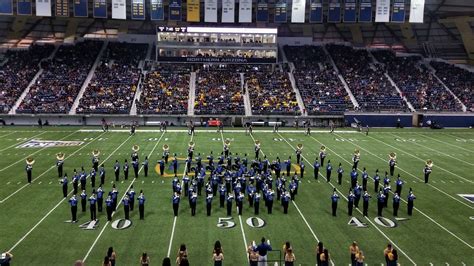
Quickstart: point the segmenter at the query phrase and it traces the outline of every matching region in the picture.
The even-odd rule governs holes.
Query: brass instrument
[[[430,159],[429,158],[426,162],[426,166],[428,166],[430,168],[434,167],[433,166],[433,161]]]
[[[93,150],[92,152],[92,154],[94,157],[98,157],[100,155],[100,151],[96,149],[97,150]]]
[[[195,144],[193,141],[190,141],[188,145],[189,148],[194,148]]]
[[[28,157],[26,160],[26,164],[30,166],[32,166],[35,162],[35,161],[32,157]]]
[[[168,152],[169,150],[169,145],[165,144],[164,144],[162,148],[164,152]]]
[[[299,143],[298,145],[297,143],[297,149],[302,150],[303,148],[303,144]]]
[[[139,145],[133,145],[132,150],[135,152],[139,151],[140,148]]]
[[[397,157],[396,153],[392,152],[389,154],[389,158],[393,160],[396,160],[397,158]]]
[[[321,152],[326,152],[326,148],[323,144],[320,149]]]
[[[56,156],[57,160],[61,160],[60,161],[64,160],[65,156],[65,154],[61,152],[57,153]]]

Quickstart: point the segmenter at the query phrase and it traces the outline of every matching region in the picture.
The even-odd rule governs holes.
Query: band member
[[[318,178],[320,165],[318,159],[319,158],[316,158],[314,164],[313,163],[314,173],[314,179],[316,179],[317,181]]]
[[[111,195],[109,194],[106,199],[105,202],[106,206],[107,218],[108,221],[111,221],[112,218],[111,217],[113,210],[113,201]]]
[[[223,184],[221,184],[219,188],[220,205],[220,208],[224,208],[225,199],[226,199],[227,190],[225,185]]]
[[[427,160],[427,161],[424,168],[423,173],[424,171],[424,177],[425,183],[428,183],[429,179],[429,175],[431,174],[432,170],[433,164],[432,160]]]
[[[352,216],[354,203],[355,196],[352,190],[353,189],[349,189],[349,195],[347,196],[348,202],[348,215],[351,216]]]
[[[329,121],[330,133],[333,133],[335,128],[335,123],[331,120]]]
[[[140,194],[137,199],[138,199],[138,203],[139,209],[140,220],[144,220],[144,208],[145,208],[144,204],[146,200],[142,189],[140,192]]]
[[[195,145],[193,141],[190,141],[188,145],[188,157],[192,159],[193,158],[193,154]]]
[[[364,216],[368,216],[368,211],[369,203],[371,196],[367,191],[366,189],[364,192],[364,195],[362,196],[363,200],[363,214]]]
[[[63,197],[66,198],[68,193],[67,194],[68,188],[68,178],[66,173],[63,178],[62,178],[60,182],[61,182],[62,186]]]
[[[378,211],[377,214],[378,216],[382,216],[382,212],[385,204],[385,196],[382,191],[381,188],[377,196],[377,207]]]
[[[407,198],[408,204],[407,202],[407,207],[408,215],[411,216],[412,214],[412,213],[414,206],[414,201],[416,198],[416,197],[413,192],[412,189],[413,188],[410,188],[408,197]]]
[[[95,187],[96,177],[96,173],[95,169],[92,168],[89,175],[91,180],[91,184],[93,188]]]
[[[242,215],[243,205],[244,195],[241,191],[237,194],[236,199],[236,203],[238,211],[238,215]]]
[[[234,198],[234,197],[232,193],[228,192],[226,200],[227,212],[227,216],[231,216],[232,208],[232,202]]]
[[[350,174],[351,180],[351,187],[354,188],[358,180],[358,173],[356,169],[354,168],[353,168]]]
[[[144,176],[147,177],[148,175],[148,158],[146,155],[144,162],[142,162],[143,167],[144,171]]]
[[[257,140],[256,139],[254,148],[255,154],[255,159],[258,160],[259,158],[260,148],[261,150],[260,145],[261,145],[259,140]]]
[[[352,159],[353,163],[353,167],[351,167],[357,170],[358,168],[358,164],[360,160],[360,152],[357,148],[354,152],[354,154]]]
[[[120,169],[121,168],[119,163],[117,159],[114,165],[114,169],[115,177],[116,181],[119,181],[119,177]]]
[[[193,192],[190,197],[190,201],[191,213],[192,216],[195,216],[196,212],[197,198],[198,197],[197,193]]]
[[[326,174],[327,182],[330,182],[331,174],[332,170],[332,166],[329,159],[326,169]]]
[[[124,207],[124,211],[125,219],[128,220],[129,220],[130,202],[128,195],[126,194],[123,199],[122,202]]]
[[[398,211],[400,203],[400,197],[398,193],[396,192],[393,198],[393,216],[398,216]]]
[[[164,144],[162,148],[163,150],[163,157],[162,157],[164,160],[165,164],[168,164],[169,154],[169,146],[166,144]]]
[[[96,220],[96,206],[97,198],[96,200],[95,189],[94,191],[93,189],[92,194],[89,198],[90,208],[91,221],[94,220]]]
[[[172,166],[175,178],[177,176],[178,162],[178,161],[176,157],[176,155],[175,155],[172,162]],[[188,170],[187,168],[186,170]]]
[[[127,180],[128,180],[129,167],[127,159],[126,158],[123,166],[124,175],[124,179]],[[118,181],[118,179],[115,180]]]
[[[298,144],[296,149],[295,151],[297,160],[297,164],[300,164],[302,151],[303,147],[303,144]]]
[[[362,172],[362,190],[366,191],[367,189],[367,182],[369,179],[369,174],[367,172],[367,168],[366,170],[364,166],[364,170]]]
[[[334,187],[333,194],[331,197],[332,205],[332,216],[336,216],[337,208],[337,204],[340,197],[339,196],[337,193],[336,189]]]
[[[251,123],[248,128],[248,132],[251,136],[253,132],[253,128]]]
[[[385,184],[383,188],[383,193],[385,197],[384,205],[385,209],[388,205],[389,197],[389,193],[391,190],[391,188],[389,184]]]
[[[395,167],[397,162],[396,161],[396,153],[392,152],[389,155],[389,163],[388,161],[390,170],[389,173],[390,171],[390,176],[392,176],[393,178]]]
[[[254,197],[254,204],[253,202],[254,209],[254,213],[255,215],[259,215],[259,204],[261,196],[259,192],[257,192]]]
[[[134,207],[135,197],[136,192],[134,190],[133,185],[131,185],[130,189],[127,194],[129,198],[130,207],[130,211],[133,211]]]
[[[404,183],[403,179],[402,181],[401,179],[399,173],[396,181],[396,192],[400,197],[401,195],[402,187]]]
[[[87,195],[85,190],[82,190],[82,191],[81,195],[80,193],[81,201],[82,212],[85,212],[86,211]]]
[[[377,169],[373,178],[374,182],[375,193],[378,193],[379,187],[380,178],[379,174],[379,170]]]
[[[229,140],[225,140],[223,148],[224,153],[224,157],[227,158],[229,157],[230,142]]]
[[[275,122],[274,125],[273,129],[273,133],[277,133],[278,131],[278,122]]]
[[[311,125],[308,123],[310,122],[308,122],[306,130],[306,135],[309,136],[311,135]]]
[[[103,196],[104,192],[101,186],[99,186],[96,193],[97,193],[97,203],[98,211],[101,212],[102,212],[103,200]]]
[[[289,176],[290,176],[291,166],[291,156],[289,156],[287,160],[285,160],[286,171],[286,175]]]
[[[95,150],[91,153],[93,154],[92,161],[93,167],[97,173],[98,170],[99,160],[100,151],[96,150]]]
[[[164,157],[162,157],[162,159],[157,161],[157,162],[159,166],[160,177],[161,176],[163,176],[164,175],[165,165]]]
[[[208,194],[206,198],[206,204],[207,216],[210,216],[211,215],[212,203],[213,196],[212,194]]]
[[[58,153],[57,156],[57,160],[56,164],[58,172],[58,176],[60,179],[63,175],[63,171],[64,157],[64,153]]]
[[[69,203],[71,207],[71,214],[72,216],[71,221],[72,223],[76,223],[77,221],[77,199],[75,194],[69,199]]]
[[[30,157],[26,159],[26,168],[25,168],[27,175],[27,179],[28,183],[31,183],[32,179],[32,171],[34,162],[35,162],[33,158]]]
[[[344,170],[343,171],[342,165],[343,164],[339,163],[339,166],[337,170],[338,176],[338,184],[341,185],[342,183],[342,178]]]
[[[190,129],[190,135],[194,136],[195,132],[195,126],[193,122],[191,122]]]
[[[326,148],[325,146],[321,146],[320,153],[319,151],[319,156],[321,163],[322,168],[324,165],[324,160],[326,157],[327,156],[326,152]]]
[[[137,160],[133,161],[132,162],[132,166],[134,171],[135,179],[139,178],[138,177],[139,167],[139,161]]]
[[[140,148],[138,145],[134,145],[132,148],[131,160],[134,161],[138,161],[139,159],[138,152]]]
[[[73,194],[77,194],[78,190],[79,177],[76,172],[76,169],[72,170],[74,171],[72,180],[73,190]]]
[[[116,188],[115,183],[112,188],[112,191],[108,193],[110,194],[108,195],[111,195],[113,206],[112,204],[113,210],[116,210],[118,197],[118,192]]]
[[[105,169],[104,164],[102,164],[100,170],[99,174],[101,181],[100,185],[106,184],[105,183],[106,172]]]
[[[80,178],[81,190],[85,190],[86,188],[87,175],[83,167],[81,169]]]
[[[135,124],[132,124],[130,130],[130,136],[133,135],[135,135],[136,128]]]
[[[283,210],[284,214],[288,214],[288,209],[290,198],[290,193],[287,191],[286,191],[282,193],[281,200],[283,208]]]
[[[359,202],[361,198],[362,194],[362,188],[358,183],[357,181],[356,184],[354,188],[354,193],[355,197],[354,206],[357,208],[359,208]]]
[[[180,197],[178,193],[176,192],[174,192],[172,199],[173,206],[173,210],[175,218],[177,215],[178,217],[178,212],[180,200]]]

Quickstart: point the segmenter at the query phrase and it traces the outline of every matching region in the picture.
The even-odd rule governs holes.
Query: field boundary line
[[[399,151],[405,153],[410,156],[417,159],[422,161],[425,162],[425,160],[421,159],[422,158],[416,156],[411,153],[405,151],[399,148],[397,148],[378,139],[370,136],[368,134],[368,137],[377,141],[378,142],[383,143],[383,144]],[[469,183],[474,184],[474,181],[469,180],[454,173],[439,166],[436,167],[446,172],[452,174],[450,175],[456,176],[465,181]]]
[[[26,187],[30,185],[31,185],[31,183],[27,183],[21,187],[14,192],[9,195],[2,200],[0,200],[0,204],[2,204],[5,202],[14,195],[22,190]],[[105,134],[105,132],[95,138],[91,141],[86,144],[79,149],[72,153],[63,160],[65,161],[72,156],[90,144],[98,139]],[[32,179],[32,183],[44,175],[48,172],[52,170],[55,166],[56,165],[53,165],[38,176],[36,178]]]
[[[365,215],[364,217],[372,226],[374,228],[379,232],[394,246],[411,262],[415,265],[417,264],[406,254],[406,253],[379,228],[367,217]],[[329,182],[325,182],[328,184],[340,194],[342,198],[344,198],[347,202],[348,200],[344,194],[331,183]],[[278,131],[278,135],[293,149],[294,149],[293,145],[291,145]],[[300,156],[314,169],[314,167],[312,163],[303,155]],[[363,213],[362,212],[359,208],[355,209],[361,214]],[[322,178],[325,178],[320,171],[319,174]]]
[[[2,152],[15,146],[23,144],[43,134],[47,132],[48,131],[44,131],[40,133],[28,138],[26,138],[26,140],[19,141],[14,144],[11,145],[7,147],[0,150],[0,152]],[[11,134],[8,134],[4,136],[10,135]],[[2,138],[5,136],[0,137]],[[13,133],[15,133],[14,131]]]
[[[0,169],[0,172],[2,172],[11,167],[14,165],[18,164],[18,163],[22,162],[29,157],[33,156],[35,154],[39,153],[39,152],[44,150],[48,148],[49,147],[45,147],[43,148],[42,148],[17,161],[7,166],[2,169]],[[74,131],[66,136],[58,140],[60,141],[65,139],[76,133],[80,133],[80,131],[78,130],[76,131]]]
[[[84,263],[88,257],[97,243],[98,241],[110,222],[111,221],[107,221],[104,225],[102,229],[97,237],[87,252],[83,259]],[[136,178],[133,178],[120,200],[120,201],[117,202],[117,205],[115,209],[111,215],[112,218],[114,215],[117,211],[128,190],[129,190],[136,180]],[[155,144],[148,157],[151,157],[157,146],[158,145],[165,134],[165,132],[164,131],[158,140]],[[139,170],[138,175],[140,173],[144,166],[142,165]],[[131,134],[127,140],[132,136]]]
[[[67,195],[68,196],[60,200],[58,204],[55,206],[32,228],[16,243],[15,244],[9,251],[11,251],[19,245],[34,229],[38,226],[64,201],[73,191],[72,189]],[[102,163],[103,163],[109,159],[115,152],[129,140],[131,136],[130,136],[118,146]]]
[[[474,247],[472,246],[464,240],[462,239],[458,236],[442,225],[437,222],[432,218],[417,208],[415,207],[413,208],[416,210],[424,216],[440,227],[442,229],[456,238],[464,244],[471,248],[472,249],[474,249]],[[340,158],[348,164],[351,165],[351,163],[346,159],[341,156],[333,150],[329,148],[326,145],[327,149],[331,150],[334,154]],[[377,157],[377,156],[370,152],[364,149],[358,145],[350,142],[348,142],[355,146],[366,151],[373,156]],[[408,203],[403,199],[401,197],[401,199],[404,203]],[[325,145],[321,143],[322,142],[317,141],[322,145]],[[361,172],[359,168],[358,170],[360,172]]]

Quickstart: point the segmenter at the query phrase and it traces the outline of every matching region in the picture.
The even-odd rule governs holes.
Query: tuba
[[[297,143],[297,148],[298,150],[302,150],[303,148],[303,144],[299,143],[298,145]]]
[[[326,152],[326,148],[323,144],[320,149],[320,152],[324,152],[322,153]]]
[[[393,160],[396,160],[397,156],[396,153],[392,152],[389,154],[389,158]]]
[[[433,161],[430,159],[429,158],[426,162],[426,166],[430,168],[434,167],[433,166]]]
[[[97,150],[93,150],[92,153],[92,155],[97,158],[100,154],[100,151],[96,149]]]
[[[169,152],[169,146],[170,145],[164,144],[162,148],[164,152]]]
[[[230,142],[231,143],[229,139],[227,139],[224,141],[225,145],[230,146]]]
[[[133,145],[132,149],[134,152],[138,152],[140,148],[139,145]]]
[[[359,149],[355,149],[354,151],[354,155],[358,157],[360,156],[360,152]]]
[[[190,141],[188,145],[189,148],[192,149],[194,148],[195,144],[193,141]]]
[[[62,161],[64,160],[65,156],[65,154],[61,152],[57,153],[56,156],[57,160]]]
[[[29,166],[32,166],[35,162],[35,161],[32,157],[28,157],[26,160],[26,164]]]
[[[260,147],[261,144],[259,140],[255,140],[255,145],[257,148],[261,148]]]

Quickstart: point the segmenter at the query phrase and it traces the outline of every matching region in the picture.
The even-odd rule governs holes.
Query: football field
[[[151,259],[151,265],[160,265],[163,258],[169,256],[173,262],[180,244],[186,244],[191,265],[212,265],[211,259],[214,242],[219,239],[224,247],[225,265],[247,265],[247,246],[254,240],[258,243],[263,236],[269,239],[275,251],[270,253],[269,259],[279,259],[282,246],[286,241],[290,241],[296,256],[296,265],[316,265],[315,246],[321,240],[329,251],[334,266],[350,264],[349,245],[355,240],[364,252],[367,265],[379,265],[384,262],[383,250],[389,242],[397,249],[400,265],[474,265],[474,139],[474,131],[466,129],[447,129],[435,131],[428,129],[373,129],[368,136],[350,129],[340,129],[332,133],[314,128],[310,136],[305,135],[303,129],[280,129],[280,133],[273,133],[271,129],[254,129],[253,134],[248,136],[242,129],[225,128],[222,134],[211,128],[197,128],[193,137],[183,128],[171,128],[165,133],[156,128],[141,128],[131,137],[127,129],[115,129],[105,132],[96,127],[52,127],[40,129],[36,127],[5,127],[0,129],[0,246],[2,252],[10,250],[14,256],[13,265],[73,265],[74,260],[85,259],[87,265],[100,265],[110,245],[117,252],[117,265],[139,265],[139,256],[146,251]],[[225,208],[219,208],[219,196],[212,201],[212,216],[206,216],[205,195],[197,197],[197,215],[192,217],[187,198],[182,197],[178,216],[174,218],[171,200],[173,174],[167,164],[164,177],[159,175],[156,163],[162,156],[164,143],[170,147],[170,162],[175,152],[179,162],[178,175],[180,182],[185,172],[185,161],[189,141],[195,142],[194,156],[201,156],[205,166],[212,150],[215,163],[227,138],[230,142],[230,152],[244,159],[246,153],[250,165],[254,157],[254,140],[261,142],[261,159],[265,155],[271,163],[278,156],[282,162],[291,156],[293,172],[301,170],[296,163],[295,149],[299,143],[303,145],[302,157],[306,167],[295,201],[291,202],[287,216],[276,197],[272,214],[268,214],[262,201],[258,217],[245,199],[242,217],[237,214],[234,201],[231,218],[227,217]],[[100,163],[104,163],[106,170],[104,190],[107,195],[114,183],[119,191],[119,200],[132,185],[137,193],[143,189],[146,199],[144,220],[139,220],[138,207],[130,213],[131,226],[121,230],[113,228],[106,218],[105,211],[98,214],[98,226],[92,231],[78,227],[90,220],[89,203],[84,213],[78,206],[78,223],[67,223],[72,218],[68,201],[72,193],[72,184],[67,198],[63,197],[56,167],[56,153],[65,152],[64,171],[71,181],[73,169],[90,171],[92,154],[95,149],[100,151]],[[378,168],[383,179],[391,152],[397,153],[397,167],[390,183],[394,192],[397,173],[403,180],[402,200],[397,220],[392,214],[392,192],[382,218],[377,218],[377,202],[372,177]],[[369,174],[368,190],[371,195],[368,218],[362,215],[362,207],[354,210],[352,222],[347,212],[347,200],[354,149],[360,150],[359,171],[366,167]],[[136,180],[131,167],[128,180],[124,180],[122,170],[119,182],[115,182],[113,166],[117,159],[122,166],[125,159],[131,160],[132,145],[139,145],[140,163],[148,155],[150,167],[148,177],[144,177],[142,167]],[[322,166],[317,180],[313,174],[313,163],[323,145],[327,148],[326,164],[329,159],[333,167],[331,182],[326,182],[326,169]],[[413,189],[416,198],[413,216],[408,216],[406,202],[409,188]],[[433,171],[428,184],[424,184],[423,169],[427,159],[434,161]],[[340,196],[336,218],[331,215],[331,196],[335,187]],[[27,183],[25,167],[28,156],[34,159],[32,184]],[[123,206],[119,203],[111,221],[124,218]],[[337,169],[340,162],[344,170],[342,185],[337,184]],[[88,182],[87,195],[91,194],[91,186]]]

